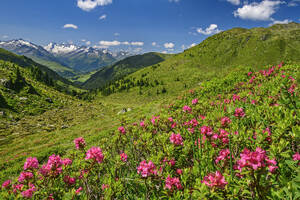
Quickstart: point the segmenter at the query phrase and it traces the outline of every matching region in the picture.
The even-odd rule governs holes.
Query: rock
[[[23,101],[27,101],[29,99],[26,97],[20,97],[19,100]]]
[[[133,109],[129,108],[126,108],[128,109],[124,108],[116,114],[120,115],[118,114],[123,114],[127,112],[129,112]]]
[[[45,100],[49,103],[53,103],[52,99],[50,98],[46,98]]]
[[[5,112],[4,111],[0,111],[0,116],[5,116]]]
[[[11,86],[9,81],[6,79],[0,79],[0,84],[5,87],[7,88],[11,88],[9,87]]]
[[[70,127],[66,125],[62,125],[61,128],[61,129],[65,129]]]

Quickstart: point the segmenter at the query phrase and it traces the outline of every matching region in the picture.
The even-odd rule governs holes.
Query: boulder
[[[53,103],[52,99],[50,98],[46,98],[45,100],[49,103]]]

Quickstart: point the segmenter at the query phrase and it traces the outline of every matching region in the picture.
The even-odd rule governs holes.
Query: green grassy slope
[[[273,65],[282,61],[288,61],[290,60],[300,62],[300,23],[289,23],[291,24],[274,25],[267,28],[258,28],[248,29],[236,28],[226,31],[220,33],[208,38],[199,45],[188,50],[184,53],[187,58],[189,56],[197,58],[195,60],[199,65],[208,67],[215,66],[224,67],[222,66],[237,65],[242,65],[255,66],[257,67],[270,64]]]
[[[32,58],[34,61],[40,64],[48,67],[52,70],[58,73],[60,76],[68,78],[71,78],[77,75],[79,73],[70,68],[62,65],[58,63],[53,61],[49,61],[37,58]]]
[[[91,89],[98,88],[106,84],[107,82],[118,79],[145,67],[164,61],[165,59],[170,57],[172,55],[157,53],[150,52],[142,55],[138,55],[129,57],[122,60],[118,62],[113,65],[105,67],[101,69],[85,82],[84,81],[83,87],[86,88]]]
[[[208,38],[198,45],[172,57],[161,63],[144,68],[122,79],[111,84],[102,90],[102,95],[113,94],[105,98],[112,100],[117,99],[129,99],[138,102],[142,102],[148,100],[160,99],[175,95],[182,90],[200,85],[203,81],[211,79],[213,77],[222,77],[238,66],[250,66],[259,69],[266,65],[278,64],[282,61],[300,63],[300,24],[296,23],[281,25],[275,25],[268,28],[259,28],[249,29],[235,28],[215,35]]]
[[[46,111],[63,105],[73,98],[73,97],[64,94],[56,90],[54,82],[48,80],[46,75],[42,73],[31,68],[23,68],[18,65],[17,64],[0,60],[0,96],[2,96],[2,102],[0,106],[0,110],[5,112],[0,117],[4,123],[8,121],[17,121],[21,119],[25,116],[31,116],[38,115]],[[7,131],[5,126],[2,126],[0,132],[5,132]]]
[[[3,49],[0,48],[0,60],[12,62],[24,68],[31,67],[37,67],[42,71],[48,74],[48,76],[55,80],[56,80],[68,85],[71,85],[72,83],[66,79],[58,75],[57,73],[45,66],[37,63],[35,62],[31,59],[24,56],[20,56]]]

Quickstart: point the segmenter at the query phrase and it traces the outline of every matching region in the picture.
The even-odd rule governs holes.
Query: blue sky
[[[259,26],[267,27],[274,23],[300,22],[300,0],[250,0],[246,1],[242,0],[16,0],[1,0],[0,13],[0,40],[6,40],[22,38],[43,46],[51,42],[61,43],[66,42],[72,42],[76,44],[103,47],[117,50],[121,49],[141,52],[156,51],[173,53],[180,52],[193,44],[197,44],[209,36],[221,31],[236,27],[250,28]]]

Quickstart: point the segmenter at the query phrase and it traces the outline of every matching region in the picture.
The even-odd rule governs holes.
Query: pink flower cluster
[[[249,81],[250,85],[251,84],[253,83],[255,78],[257,77],[254,76],[253,75]]]
[[[238,118],[241,118],[245,116],[245,113],[243,108],[236,108],[234,116]]]
[[[269,76],[274,72],[275,68],[275,66],[272,67],[267,70],[261,70],[260,73],[264,76]]]
[[[64,182],[69,185],[74,185],[76,182],[76,178],[73,178],[69,176],[65,176],[63,179]]]
[[[183,143],[183,140],[179,132],[179,134],[172,133],[169,139],[170,139],[170,142],[176,145],[181,145],[182,147]]]
[[[68,158],[64,158],[66,159],[62,159],[64,160],[62,161],[64,166],[67,166],[72,164],[72,160]]]
[[[211,173],[204,177],[203,181],[201,182],[203,183],[207,185],[207,186],[212,188],[213,187],[221,188],[221,189],[225,187],[228,183],[225,179],[223,175],[218,171],[214,172],[216,173]]]
[[[221,123],[222,127],[227,127],[231,122],[230,118],[226,117],[222,117],[221,119]]]
[[[152,116],[151,121],[152,124],[154,125],[158,124],[159,120],[160,120],[160,116]]]
[[[165,188],[170,189],[168,190],[172,190],[172,188],[178,188],[176,189],[181,190],[183,188],[180,182],[179,178],[175,177],[175,178],[170,177],[170,174],[166,179],[165,184]]]
[[[21,193],[24,198],[28,198],[28,199],[32,198],[34,191],[36,190],[34,184],[33,186],[32,183],[30,188],[26,190]]]
[[[109,185],[105,184],[102,184],[101,189],[104,190],[109,188]]]
[[[199,125],[199,123],[196,119],[192,119],[189,123],[189,125],[192,125],[190,126],[195,127]]]
[[[137,172],[139,175],[140,173],[142,177],[147,177],[151,175],[156,175],[157,173],[156,167],[152,161],[149,161],[148,164],[145,160],[141,162],[140,163],[140,164],[137,169]]]
[[[186,105],[184,106],[183,107],[183,111],[186,112],[191,112],[192,111],[191,107],[190,107]]]
[[[35,158],[30,157],[28,158],[27,158],[25,163],[24,164],[24,170],[34,169],[38,169],[39,168],[39,164],[37,158],[33,157]]]
[[[3,181],[2,188],[6,189],[10,187],[11,185],[11,180],[6,180],[4,183]]]
[[[56,176],[62,172],[62,168],[63,162],[60,157],[61,156],[57,155],[54,154],[49,157],[47,164],[43,165],[40,169],[40,173],[44,176],[46,176],[51,175]]]
[[[217,139],[221,140],[223,144],[227,144],[229,143],[229,139],[228,137],[229,133],[223,129],[220,129],[219,132],[221,134],[217,135],[218,134],[213,135],[213,139]]]
[[[15,194],[19,191],[23,191],[22,190],[24,186],[23,184],[18,184],[16,185],[12,185],[13,190],[13,194],[14,192]]]
[[[21,172],[19,178],[18,177],[18,182],[22,183],[26,180],[32,179],[34,175],[32,174],[34,173],[28,172]]]
[[[194,105],[198,103],[198,99],[197,98],[192,100],[192,104]]]
[[[268,126],[266,129],[261,132],[266,133],[267,133],[268,137],[265,139],[269,142],[271,142],[272,141],[271,136],[272,135],[271,132],[270,128]]]
[[[145,122],[143,121],[141,121],[140,124],[141,127],[145,127]]]
[[[234,102],[236,101],[240,101],[240,96],[239,96],[235,94],[234,93],[232,98]]]
[[[242,171],[242,168],[249,168],[255,170],[257,170],[266,166],[267,165],[271,173],[274,173],[277,168],[277,161],[276,163],[275,159],[271,160],[266,156],[266,151],[265,151],[260,148],[258,146],[254,152],[252,152],[246,148],[243,151],[240,155],[241,159],[237,161],[237,166],[235,166],[235,169]]]
[[[300,161],[300,154],[298,152],[293,155],[293,160],[296,161]],[[300,165],[300,162],[298,162],[298,165]]]
[[[123,134],[126,134],[126,132],[125,128],[122,126],[118,128],[118,131]]]
[[[211,127],[207,126],[202,126],[200,129],[201,133],[205,135],[210,136],[213,134],[213,131]]]
[[[124,152],[120,154],[121,161],[126,162],[127,162],[127,158],[128,158],[127,154],[125,154]]]
[[[86,154],[86,155],[85,159],[87,160],[92,159],[97,162],[100,163],[102,163],[104,158],[104,156],[101,149],[98,147],[91,147]]]
[[[168,159],[166,156],[163,161],[163,163],[166,163],[171,166],[175,166],[176,162],[175,159],[171,158],[173,159],[168,160]]]
[[[288,90],[288,92],[292,95],[293,95],[296,87],[296,84],[292,84]]]
[[[229,149],[222,149],[219,153],[219,154],[215,161],[217,163],[222,160],[229,159],[230,157],[230,153]]]
[[[85,145],[85,140],[81,137],[80,137],[76,139],[75,138],[74,142],[76,149],[79,149],[77,150],[82,149],[84,148],[86,144]]]

